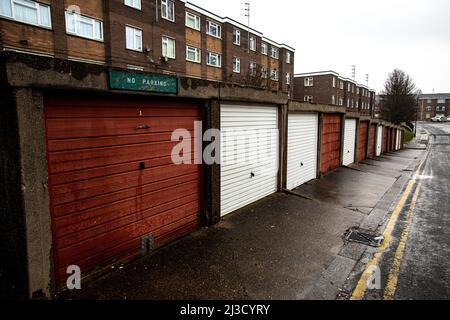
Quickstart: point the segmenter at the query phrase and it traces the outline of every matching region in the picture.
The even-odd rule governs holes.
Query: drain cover
[[[347,231],[344,235],[345,240],[349,242],[353,242],[363,244],[369,246],[376,247],[380,247],[383,241],[384,241],[384,237],[380,234],[376,234],[370,231],[357,228],[352,228]]]

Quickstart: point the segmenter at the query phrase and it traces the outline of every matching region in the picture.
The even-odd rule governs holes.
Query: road
[[[404,203],[399,202],[398,208],[400,208],[398,219],[393,228],[389,246],[379,251],[375,256],[381,279],[381,288],[370,290],[364,287],[364,299],[371,300],[433,300],[450,299],[450,199],[449,195],[450,181],[450,123],[443,124],[419,124],[418,131],[418,136],[429,137],[428,152],[421,166],[410,182],[411,188],[404,193]]]

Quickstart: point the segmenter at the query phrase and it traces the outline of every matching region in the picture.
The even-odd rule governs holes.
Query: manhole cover
[[[352,228],[347,231],[344,235],[345,240],[349,242],[359,243],[365,245],[375,247],[380,247],[383,241],[384,241],[384,237],[382,235],[374,233],[370,231],[357,228]]]

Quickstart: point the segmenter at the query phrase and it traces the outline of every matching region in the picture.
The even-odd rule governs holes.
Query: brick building
[[[112,0],[108,1],[94,0],[48,0],[23,2],[12,0],[7,1],[0,8],[0,47],[4,50],[11,50],[37,54],[58,58],[104,65],[131,70],[191,77],[217,81],[230,82],[288,92],[292,90],[291,83],[294,71],[294,49],[266,38],[263,34],[229,18],[225,18],[210,12],[188,2],[177,0],[144,1],[138,0]],[[17,14],[25,5],[29,15]]]
[[[341,106],[345,106],[349,112],[360,112],[361,114],[372,115],[373,109],[375,102],[375,91],[350,79],[342,77],[337,73],[333,71],[320,72],[297,74],[294,77],[294,99],[306,102]]]
[[[419,95],[418,114],[418,121],[428,121],[435,116],[439,115],[450,116],[450,93],[440,93],[438,94],[425,94]]]

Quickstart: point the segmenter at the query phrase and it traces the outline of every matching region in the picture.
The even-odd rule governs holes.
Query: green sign
[[[110,85],[111,89],[115,89],[137,91],[142,91],[162,93],[167,93],[178,94],[178,81],[177,77],[164,75],[150,74],[138,73],[121,71],[110,69],[109,75],[110,79]]]

